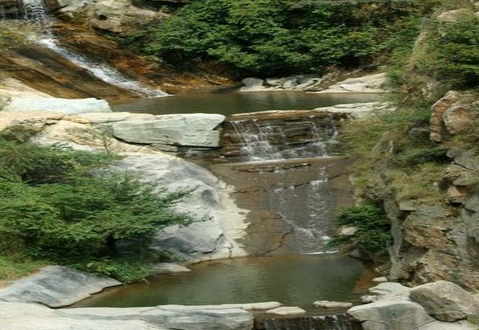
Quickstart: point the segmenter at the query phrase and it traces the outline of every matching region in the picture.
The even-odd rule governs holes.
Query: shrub
[[[186,191],[172,192],[157,191],[152,187],[128,176],[106,171],[105,167],[118,158],[110,155],[90,153],[58,147],[45,147],[26,142],[9,141],[0,139],[0,237],[7,237],[10,245],[14,244],[30,257],[39,258],[67,265],[75,265],[116,276],[123,280],[130,281],[145,273],[144,268],[137,266],[155,256],[148,249],[150,240],[157,230],[173,224],[184,225],[193,220],[190,216],[173,211],[172,207],[190,192]],[[137,268],[138,272],[126,271],[122,272],[120,268],[129,263],[130,269]],[[125,252],[118,248],[119,241],[129,245]],[[0,136],[12,136],[11,131]],[[134,252],[135,256],[134,261],[129,254]]]
[[[349,207],[342,210],[336,217],[336,222],[339,226],[352,227],[356,228],[356,232],[352,235],[336,236],[328,243],[328,246],[342,246],[345,251],[359,250],[365,256],[373,260],[378,261],[384,260],[387,255],[387,247],[392,241],[392,236],[390,232],[390,225],[385,213],[382,209],[374,205],[367,204],[365,205]]]

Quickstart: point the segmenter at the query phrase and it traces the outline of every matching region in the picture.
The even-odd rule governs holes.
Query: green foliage
[[[10,141],[4,139],[13,136],[19,136],[11,131],[1,134],[4,138],[0,143],[0,237],[8,238],[7,247],[15,246],[29,256],[68,265],[81,265],[85,268],[110,274],[127,281],[140,278],[145,274],[145,268],[138,265],[151,257],[148,245],[156,230],[174,224],[183,225],[192,221],[190,216],[173,211],[172,207],[190,192],[186,191],[174,192],[156,191],[153,187],[127,176],[107,171],[103,168],[118,158],[110,155],[90,153],[58,147],[45,147],[26,142]],[[125,252],[117,247],[120,242],[128,247]],[[127,254],[135,252],[135,261]]]
[[[456,22],[448,22],[441,28],[441,32],[434,42],[434,46],[437,50],[437,60],[435,64],[435,68],[438,80],[446,81],[455,88],[467,89],[468,88],[474,88],[479,86],[479,17],[472,14],[461,16]]]
[[[390,225],[384,211],[380,208],[374,205],[367,204],[365,205],[349,207],[342,210],[336,217],[336,222],[339,226],[352,227],[356,228],[356,232],[351,235],[338,236],[332,239],[328,244],[330,246],[343,246],[345,251],[359,250],[362,254],[369,257],[373,260],[380,260],[387,255],[387,247],[392,241],[392,237],[390,231]]]
[[[326,67],[337,65],[349,67],[367,63],[382,54],[389,54],[396,46],[417,33],[417,24],[411,24],[411,17],[420,16],[431,8],[432,1],[427,1],[422,4],[412,1],[368,3],[278,0],[199,0],[190,3],[163,22],[150,24],[147,28],[123,40],[130,47],[148,54],[159,56],[174,64],[194,63],[199,60],[211,59],[231,65],[246,74],[280,74],[323,71]]]

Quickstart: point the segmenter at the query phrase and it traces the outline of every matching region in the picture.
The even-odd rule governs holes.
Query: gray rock
[[[156,265],[155,265],[152,270],[153,275],[154,274],[166,274],[175,273],[186,272],[190,272],[192,271],[188,268],[179,264],[173,263],[161,263]]]
[[[224,120],[225,116],[217,114],[178,114],[176,115],[167,115],[155,116],[155,120],[133,120],[122,121],[111,125],[113,136],[130,143],[151,144],[162,144],[178,146],[209,147],[219,147],[220,137],[217,128]]]
[[[323,300],[321,301],[315,301],[313,304],[313,306],[317,307],[330,308],[347,308],[352,307],[353,304],[348,302],[344,302],[330,301]]]
[[[366,93],[364,92],[373,93],[381,93],[387,91],[381,86],[385,83],[386,79],[385,73],[380,73],[354,78],[349,78],[339,82],[331,86],[327,89],[319,92],[320,93]]]
[[[438,281],[436,282],[430,283],[418,286],[414,288],[410,291],[410,296],[411,300],[419,304],[433,317],[441,321],[451,322],[467,318],[467,316],[479,312],[479,303],[474,299],[473,295],[452,282],[444,281]]]
[[[272,315],[278,315],[282,316],[293,315],[297,315],[304,314],[307,312],[301,308],[294,306],[282,306],[284,307],[280,307],[273,309],[269,310],[265,313]]]
[[[368,102],[364,103],[340,104],[328,107],[324,107],[316,108],[314,110],[331,112],[332,113],[344,113],[355,119],[363,119],[375,115],[379,113],[384,113],[394,111],[395,109],[392,105],[386,102]]]
[[[382,300],[365,305],[355,306],[348,310],[348,314],[349,314],[361,322],[364,330],[411,330],[416,329],[429,323],[434,321],[419,304],[408,301],[394,301]]]
[[[260,86],[263,86],[264,82],[264,80],[259,78],[251,77],[250,78],[246,78],[242,80],[242,82],[245,88],[249,88],[254,87],[256,88]]]
[[[128,321],[135,320],[140,320],[145,321],[157,327],[174,330],[251,330],[253,322],[253,315],[243,309],[233,308],[225,308],[186,306],[161,306],[157,307],[135,308],[90,308],[68,309],[59,312],[60,316],[76,319],[88,319],[105,320],[109,321],[114,320]]]
[[[128,154],[118,165],[118,169],[137,176],[141,180],[148,182],[159,189],[166,189],[172,191],[193,189],[192,194],[176,205],[178,211],[192,214],[195,218],[204,221],[197,221],[186,227],[172,226],[157,232],[153,245],[159,249],[166,250],[183,258],[188,261],[197,261],[247,255],[237,240],[242,238],[247,227],[242,210],[238,208],[229,196],[229,192],[216,177],[206,170],[196,165],[172,156],[153,154],[145,154],[136,153]]]
[[[391,282],[384,282],[386,283],[381,283],[376,286],[369,289],[368,291],[375,294],[380,295],[382,295],[388,297],[388,299],[392,296],[402,297],[406,297],[408,296],[411,289],[400,284],[401,283]]]
[[[78,99],[47,98],[41,97],[13,97],[8,105],[4,106],[4,111],[18,112],[35,111],[49,111],[70,114],[93,113],[104,113],[111,112],[110,105],[104,100],[99,100],[94,98]]]
[[[0,329],[5,330],[120,330],[250,330],[253,325],[253,315],[245,310],[237,308],[228,308],[177,306],[151,307],[141,308],[86,308],[55,310],[34,304],[8,303],[0,301]]]
[[[474,324],[469,323],[466,321],[461,321],[452,323],[446,322],[435,321],[430,323],[419,328],[417,329],[420,330],[477,330],[477,326],[472,325]]]
[[[121,285],[118,281],[108,278],[95,276],[65,267],[57,266],[49,266],[44,268],[38,273],[32,276],[17,281],[5,289],[0,290],[0,300],[11,302],[39,303],[52,307],[58,307],[67,306],[84,299],[95,293],[102,291],[104,288]]]

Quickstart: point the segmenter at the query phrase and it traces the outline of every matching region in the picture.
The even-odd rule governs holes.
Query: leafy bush
[[[381,260],[387,256],[387,247],[392,241],[392,236],[390,232],[390,225],[385,213],[382,209],[376,206],[367,204],[365,205],[349,207],[342,210],[336,217],[336,222],[339,226],[354,227],[356,230],[354,234],[334,237],[328,244],[330,246],[342,246],[345,251],[359,250],[362,254],[376,261]]]
[[[60,147],[46,147],[26,142],[10,141],[3,139],[0,143],[0,237],[8,237],[7,243],[14,244],[29,256],[52,261],[67,265],[74,265],[116,276],[123,280],[130,281],[138,276],[144,276],[145,272],[137,265],[153,256],[148,249],[148,244],[156,230],[174,224],[183,225],[192,221],[190,216],[173,211],[171,207],[189,193],[188,191],[171,192],[157,191],[152,187],[127,176],[105,171],[105,167],[117,158],[110,155],[76,151]],[[131,269],[138,268],[138,272],[120,270],[127,264],[131,264]],[[118,248],[119,241],[127,245],[126,253]],[[3,137],[23,135],[4,132]],[[135,253],[135,262],[131,258],[130,253]]]
[[[440,33],[434,43],[434,45],[438,52],[436,65],[437,75],[438,79],[447,82],[456,88],[473,88],[479,86],[479,18],[475,15],[471,14],[462,16],[456,22],[449,22],[442,27]]]
[[[240,70],[244,74],[259,74],[266,75],[324,71],[326,66],[338,65],[350,67],[369,62],[375,56],[388,53],[412,33],[402,31],[412,29],[414,37],[419,24],[406,24],[406,18],[413,16],[420,16],[422,12],[429,10],[433,1],[429,1],[419,4],[415,1],[389,1],[372,4],[366,3],[278,0],[201,0],[191,2],[163,22],[155,22],[142,31],[123,40],[130,47],[152,55],[157,55],[174,64],[195,63],[199,60],[211,59],[228,64]]]

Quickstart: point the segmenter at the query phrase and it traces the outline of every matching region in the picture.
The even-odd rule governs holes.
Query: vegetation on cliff
[[[410,43],[414,40],[419,25],[420,17],[429,12],[437,1],[397,1],[371,2],[266,0],[198,0],[190,3],[164,21],[151,24],[123,41],[125,45],[147,54],[158,56],[172,64],[193,66],[198,62],[210,60],[226,64],[238,70],[240,74],[277,75],[324,72],[328,67],[337,66],[349,68],[363,65],[382,64],[398,46]]]
[[[172,206],[189,192],[157,192],[147,185],[127,176],[105,170],[117,157],[107,154],[76,151],[60,146],[47,147],[29,143],[27,137],[35,133],[34,129],[20,126],[8,128],[0,133],[0,234],[3,254],[0,266],[26,257],[25,265],[36,259],[39,264],[53,262],[107,275],[125,282],[139,280],[148,274],[147,265],[159,256],[150,250],[148,244],[157,230],[173,224],[183,225],[191,221],[190,216],[172,211]]]

